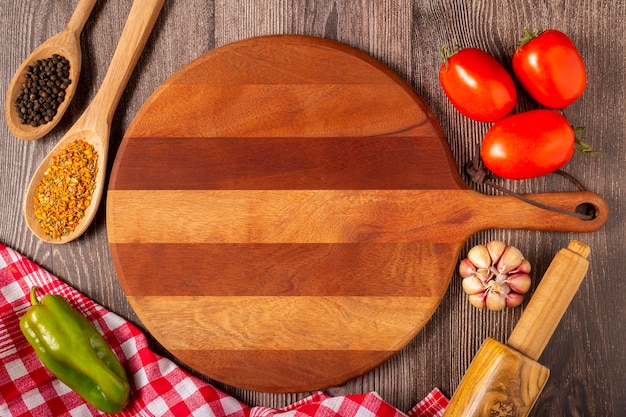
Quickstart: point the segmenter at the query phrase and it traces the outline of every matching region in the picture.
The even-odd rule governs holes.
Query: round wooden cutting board
[[[113,260],[123,289],[143,324],[166,349],[195,370],[222,382],[247,389],[278,392],[309,391],[340,384],[375,367],[405,346],[429,320],[445,293],[465,240],[478,230],[494,227],[592,231],[605,222],[607,209],[600,196],[584,192],[535,195],[539,201],[569,209],[590,201],[600,215],[588,222],[540,210],[509,196],[488,197],[470,190],[461,179],[444,136],[429,109],[401,78],[372,58],[350,47],[318,38],[286,35],[254,38],[230,44],[206,53],[174,74],[146,102],[127,131],[115,160],[107,197],[107,229]]]

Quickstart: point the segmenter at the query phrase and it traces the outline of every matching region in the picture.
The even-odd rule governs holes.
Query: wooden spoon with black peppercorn
[[[8,88],[5,105],[5,114],[8,127],[15,136],[24,140],[34,140],[43,137],[55,127],[67,109],[75,93],[81,71],[82,55],[80,44],[80,36],[84,26],[95,5],[97,0],[80,0],[66,27],[61,31],[36,48],[17,70]]]
[[[51,243],[66,243],[75,239],[84,233],[95,216],[103,193],[107,168],[107,157],[111,124],[116,108],[159,15],[165,0],[135,0],[106,74],[100,88],[83,114],[54,147],[41,163],[35,172],[27,189],[24,202],[24,213],[27,226],[39,239]],[[93,188],[89,196],[90,203],[86,208],[77,210],[77,214],[80,218],[75,227],[65,230],[61,237],[52,237],[43,230],[35,213],[34,200],[35,193],[47,171],[54,171],[55,160],[71,145],[78,141],[82,141],[89,145],[97,155]],[[64,215],[58,219],[60,223],[64,221],[76,187],[63,187],[62,194],[69,200],[68,204],[60,203],[62,207],[52,208],[45,214],[54,216],[61,211]],[[64,179],[69,183],[78,181],[63,173]],[[51,207],[56,202],[50,201]]]

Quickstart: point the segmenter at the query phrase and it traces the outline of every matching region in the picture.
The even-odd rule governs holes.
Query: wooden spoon
[[[107,157],[111,123],[118,103],[161,10],[165,0],[135,0],[132,7],[107,73],[99,90],[91,103],[82,115],[41,163],[35,172],[27,189],[24,205],[24,212],[26,223],[33,233],[43,241],[60,244],[70,242],[84,233],[96,214],[103,190],[107,167]],[[36,188],[56,156],[71,143],[77,140],[83,140],[92,145],[98,155],[97,166],[98,170],[92,200],[78,226],[70,233],[55,240],[43,232],[34,214],[33,197]]]
[[[5,106],[5,117],[9,128],[16,137],[25,140],[33,140],[41,138],[51,131],[58,123],[67,109],[75,93],[81,72],[82,58],[80,43],[80,36],[84,26],[95,5],[97,0],[80,0],[66,27],[60,32],[46,41],[33,51],[17,70],[7,90]],[[18,113],[15,108],[15,103],[25,79],[27,67],[39,60],[50,58],[54,54],[59,54],[68,60],[70,64],[70,76],[71,82],[65,91],[65,99],[57,109],[57,113],[50,122],[34,127],[28,124],[22,124]]]

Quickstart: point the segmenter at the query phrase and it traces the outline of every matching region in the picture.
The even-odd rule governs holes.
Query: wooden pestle
[[[566,249],[561,249],[555,256],[508,340],[506,345],[489,338],[481,346],[444,413],[443,417],[488,417],[495,416],[522,417],[528,415],[540,394],[549,376],[549,369],[537,362],[567,308],[578,289],[588,269],[590,248],[579,241],[573,240]]]

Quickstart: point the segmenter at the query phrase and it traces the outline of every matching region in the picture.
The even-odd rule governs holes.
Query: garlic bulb
[[[525,293],[530,289],[531,281],[529,273],[531,268],[530,264],[519,250],[500,241],[492,241],[484,245],[477,245],[470,249],[466,258],[461,261],[459,267],[459,272],[462,278],[462,286],[471,304],[479,308],[485,308],[496,311],[509,307],[515,307],[521,305]]]

